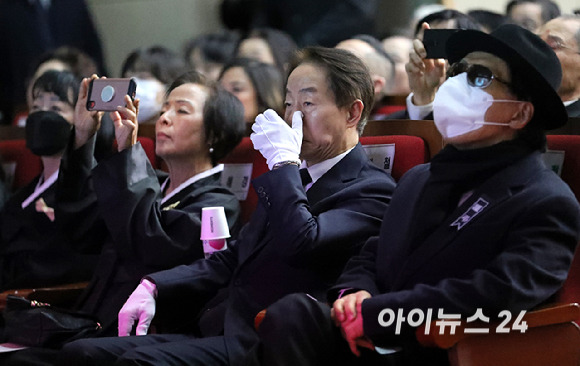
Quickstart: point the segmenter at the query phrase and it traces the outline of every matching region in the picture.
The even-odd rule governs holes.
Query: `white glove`
[[[264,113],[257,116],[252,127],[253,132],[250,137],[256,150],[259,150],[266,160],[270,170],[272,170],[275,164],[284,161],[299,161],[299,156],[301,148],[303,134],[302,131],[302,112],[298,111],[294,112],[292,119],[292,128],[274,111],[268,108]]]
[[[156,302],[156,285],[148,280],[144,278],[136,289],[132,293],[118,314],[118,337],[129,336],[135,322],[138,321],[136,331],[136,335],[146,335],[151,322],[155,314]]]

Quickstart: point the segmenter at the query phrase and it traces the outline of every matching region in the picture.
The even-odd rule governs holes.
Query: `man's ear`
[[[363,102],[359,99],[358,99],[351,103],[351,104],[348,110],[347,123],[348,127],[352,126],[356,127],[361,118],[363,110],[364,110],[364,106]]]
[[[386,84],[386,79],[383,77],[377,75],[373,75],[372,74],[371,79],[373,83],[374,93],[375,96],[380,94],[385,86]]]
[[[534,111],[534,105],[530,102],[523,102],[520,108],[518,108],[510,120],[509,125],[512,129],[520,130],[526,126],[532,118]]]

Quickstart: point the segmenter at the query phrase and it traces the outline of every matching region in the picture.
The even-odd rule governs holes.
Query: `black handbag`
[[[88,314],[53,307],[48,304],[12,295],[8,295],[5,309],[3,315],[5,322],[5,341],[27,346],[56,348],[60,348],[63,344],[77,339],[90,337],[96,334],[101,328],[96,318]]]

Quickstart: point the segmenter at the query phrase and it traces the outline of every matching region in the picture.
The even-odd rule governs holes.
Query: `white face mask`
[[[435,125],[445,140],[447,139],[463,135],[481,128],[484,125],[492,125],[509,126],[505,123],[484,121],[485,115],[489,107],[495,102],[511,102],[520,103],[523,101],[511,100],[497,100],[480,88],[469,86],[467,79],[467,73],[462,73],[446,80],[440,87],[435,96],[433,104],[433,114]]]
[[[162,97],[165,90],[165,86],[162,83],[155,79],[147,79],[135,78],[137,83],[136,98],[140,98],[138,116],[139,123],[147,122],[155,116],[158,116],[162,106]]]

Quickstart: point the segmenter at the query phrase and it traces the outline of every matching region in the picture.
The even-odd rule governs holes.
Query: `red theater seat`
[[[227,164],[252,164],[252,170],[251,179],[253,179],[268,171],[268,167],[266,161],[260,153],[261,152],[255,150],[249,137],[244,137],[242,140],[230,154],[220,161],[220,163]],[[258,199],[254,189],[250,186],[245,200],[240,201],[241,209],[241,215],[242,223],[248,222],[257,205]]]
[[[26,147],[26,143],[24,139],[19,139],[15,140],[4,140],[0,141],[0,158],[3,164],[15,163],[12,185],[12,190],[17,190],[31,181],[42,172],[42,165],[40,157],[36,156]]]
[[[424,141],[421,137],[406,135],[387,135],[383,136],[364,136],[360,138],[361,145],[395,144],[395,153],[391,175],[397,182],[405,172],[416,165],[426,163],[428,160],[428,152]]]

